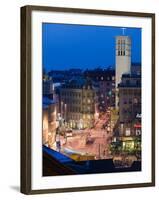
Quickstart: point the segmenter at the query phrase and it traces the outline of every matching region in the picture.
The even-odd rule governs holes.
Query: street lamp
[[[65,116],[65,121],[66,121],[67,109],[67,104],[65,102],[64,111],[65,115],[64,118]]]
[[[121,123],[120,126],[120,135],[123,136],[124,132],[124,123]]]
[[[63,116],[63,101],[61,101],[61,116]]]
[[[57,149],[60,153],[61,147],[60,134],[60,129],[59,126],[56,130],[56,139],[55,137],[56,145],[56,151]]]

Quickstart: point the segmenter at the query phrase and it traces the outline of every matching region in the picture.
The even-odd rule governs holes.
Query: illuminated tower
[[[118,85],[121,81],[121,78],[123,74],[130,74],[131,72],[131,38],[128,36],[123,35],[121,36],[117,36],[116,39],[116,70],[116,107],[118,110],[118,104],[119,100],[118,95]]]

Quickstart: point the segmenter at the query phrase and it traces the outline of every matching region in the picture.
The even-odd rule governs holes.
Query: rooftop
[[[71,80],[67,81],[65,84],[64,83],[62,87],[65,88],[69,88],[82,89],[84,86],[86,90],[87,89],[89,88],[92,89],[95,87],[98,87],[98,84],[94,82],[90,79],[89,78],[85,78],[82,76],[77,76],[79,77],[73,77]]]

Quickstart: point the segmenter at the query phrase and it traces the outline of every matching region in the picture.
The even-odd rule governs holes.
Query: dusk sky
[[[115,36],[122,35],[122,27],[93,26],[76,25],[62,24],[53,24],[45,23],[42,25],[43,59],[43,66],[47,71],[54,70],[60,70],[72,68],[91,69],[98,67],[102,67],[113,66],[115,65]],[[125,35],[131,36],[132,42],[132,62],[141,62],[141,28],[126,28]]]

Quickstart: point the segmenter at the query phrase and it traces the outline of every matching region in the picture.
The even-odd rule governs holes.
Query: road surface
[[[71,137],[67,137],[67,140],[62,137],[61,138],[62,149],[68,149],[73,150],[82,154],[94,155],[95,159],[106,159],[111,158],[111,155],[109,153],[109,146],[111,139],[111,132],[109,131],[110,119],[110,115],[106,114],[105,114],[96,122],[94,128],[90,129],[80,130],[73,130],[73,136]],[[106,127],[104,130],[103,125],[107,125],[107,129]]]

